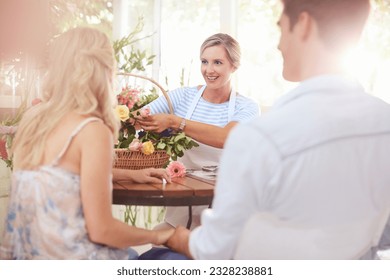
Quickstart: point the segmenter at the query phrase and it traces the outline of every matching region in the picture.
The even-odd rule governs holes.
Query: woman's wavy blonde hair
[[[87,27],[80,27],[65,32],[54,40],[50,47],[48,69],[43,86],[43,94],[41,103],[29,109],[25,114],[19,126],[14,140],[12,152],[13,152],[15,169],[33,169],[42,164],[45,147],[47,143],[48,136],[53,129],[58,126],[63,117],[70,112],[97,117],[101,119],[110,129],[116,139],[118,128],[118,122],[114,114],[113,106],[114,98],[112,85],[116,64],[111,43],[107,35],[95,29]]]

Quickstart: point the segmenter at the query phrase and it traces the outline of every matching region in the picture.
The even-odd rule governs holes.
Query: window
[[[167,85],[169,89],[173,89],[182,85],[192,85],[203,84],[204,82],[200,72],[200,67],[199,50],[202,43],[207,37],[215,33],[219,32],[219,22],[220,18],[219,5],[219,1],[209,0],[196,1],[196,6],[193,0],[172,0],[168,1],[162,1],[161,10],[161,76],[159,80],[167,78]]]
[[[199,48],[204,39],[217,32],[228,32],[239,41],[242,49],[242,65],[235,75],[234,80],[234,85],[237,91],[256,100],[261,106],[271,106],[275,100],[296,84],[285,81],[282,77],[282,58],[277,48],[279,37],[279,30],[276,24],[281,11],[280,0],[272,0],[257,1],[249,0],[226,0],[222,1],[212,0],[129,0],[128,15],[134,26],[134,20],[142,15],[145,21],[144,34],[154,34],[151,39],[146,45],[156,57],[153,67],[148,73],[169,89],[173,89],[182,85],[196,85],[205,83],[200,73]],[[370,93],[390,102],[390,95],[388,91],[390,84],[387,74],[390,70],[390,55],[389,51],[390,32],[387,27],[390,23],[390,6],[384,1],[373,1],[373,10],[359,46],[345,63],[350,74],[356,77]],[[230,26],[231,30],[226,30],[226,26]]]

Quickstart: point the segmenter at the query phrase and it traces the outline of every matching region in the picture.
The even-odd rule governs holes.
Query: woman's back
[[[114,115],[112,97],[112,81],[115,70],[115,60],[113,48],[107,35],[93,28],[80,27],[69,30],[55,39],[51,45],[48,58],[48,67],[42,92],[42,102],[26,111],[19,125],[13,143],[12,152],[15,171],[13,176],[6,230],[3,245],[0,249],[1,258],[32,259],[118,259],[136,258],[137,253],[128,247],[151,243],[160,245],[166,242],[174,231],[170,230],[156,232],[130,226],[112,217],[112,182],[113,140],[117,138],[119,120]]]
[[[72,158],[77,152],[77,135],[86,125],[100,120],[96,118],[84,118],[68,136],[62,149],[57,151],[57,156],[47,164],[45,164],[34,170],[17,170],[13,175],[13,181],[11,189],[10,203],[4,242],[1,252],[5,258],[28,259],[125,259],[129,256],[127,250],[114,249],[93,243],[89,240],[83,211],[80,193],[80,175],[72,170],[79,160],[77,156]],[[59,135],[54,133],[49,136],[49,143],[59,143]],[[45,160],[57,149],[50,147],[44,155]],[[69,121],[63,127],[73,126],[74,120]]]

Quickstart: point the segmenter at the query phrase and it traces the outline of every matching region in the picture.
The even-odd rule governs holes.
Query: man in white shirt
[[[389,223],[383,234],[390,210],[390,106],[384,102],[367,94],[360,85],[343,77],[339,68],[340,55],[346,47],[357,42],[369,12],[369,0],[283,0],[284,9],[279,22],[281,33],[279,47],[284,59],[283,75],[285,79],[301,83],[298,87],[281,98],[267,114],[249,123],[240,125],[231,132],[222,157],[212,209],[205,210],[202,214],[202,225],[191,232],[179,227],[168,243],[169,247],[192,258],[199,259],[351,259],[372,258],[379,246],[390,246]]]

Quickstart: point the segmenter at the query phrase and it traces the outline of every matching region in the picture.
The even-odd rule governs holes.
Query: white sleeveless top
[[[88,118],[79,124],[70,136],[65,146],[61,152],[51,164],[42,166],[35,170],[19,170],[13,173],[10,198],[3,243],[0,249],[0,259],[128,259],[128,251],[108,247],[91,242],[88,237],[82,206],[80,194],[80,176],[57,166],[60,160],[67,150],[73,139],[84,126],[93,121],[102,121],[97,118]]]

